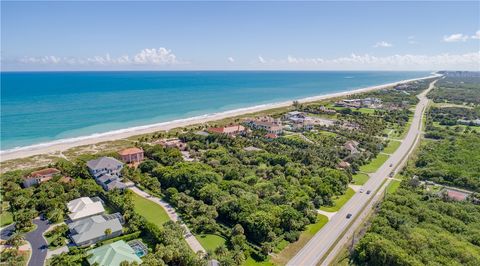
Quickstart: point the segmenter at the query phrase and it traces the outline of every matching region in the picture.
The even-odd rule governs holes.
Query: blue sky
[[[16,2],[2,2],[1,19],[2,70],[100,70],[123,69],[316,69],[400,70],[480,69],[480,2],[380,2],[347,1],[337,2],[128,2]]]

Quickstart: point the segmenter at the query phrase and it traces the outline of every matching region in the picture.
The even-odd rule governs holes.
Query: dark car
[[[393,177],[394,176],[394,172],[391,172],[389,175],[389,177]]]
[[[366,194],[370,194],[371,192],[371,190],[368,190],[366,193]]]
[[[348,214],[347,214],[346,218],[349,219],[351,218],[352,214],[350,213]]]

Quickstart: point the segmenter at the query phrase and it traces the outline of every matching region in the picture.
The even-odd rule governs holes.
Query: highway
[[[386,187],[384,183],[391,172],[399,170],[406,160],[408,154],[412,151],[412,147],[416,144],[418,137],[422,131],[422,119],[425,109],[428,104],[428,100],[426,94],[433,88],[436,81],[433,81],[425,91],[418,95],[419,101],[415,109],[414,116],[411,125],[407,134],[401,145],[375,173],[371,174],[369,180],[363,185],[364,193],[357,192],[301,250],[286,264],[290,266],[328,265],[333,259],[341,248],[346,244],[347,234],[354,229],[351,225],[355,219],[355,222],[361,222],[360,216],[364,217],[369,210],[369,206],[381,196]],[[352,215],[349,220],[346,218],[348,214]],[[373,193],[365,194],[369,189]]]

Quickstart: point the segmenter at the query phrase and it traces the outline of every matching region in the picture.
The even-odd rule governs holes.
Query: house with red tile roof
[[[209,128],[206,130],[210,133],[223,134],[231,136],[234,136],[238,134],[244,133],[246,130],[244,126],[240,125],[229,125],[231,126],[221,127],[215,127]]]
[[[135,147],[131,147],[133,148],[128,148],[121,151],[119,153],[123,162],[128,163],[140,163],[144,158],[144,153],[143,149]]]
[[[269,133],[265,135],[265,138],[271,139],[275,139],[278,138],[278,135],[274,133]]]
[[[31,174],[25,177],[24,178],[23,184],[25,188],[42,183],[48,181],[53,178],[54,175],[59,174],[60,174],[60,170],[53,168],[46,168],[44,169],[32,172]]]

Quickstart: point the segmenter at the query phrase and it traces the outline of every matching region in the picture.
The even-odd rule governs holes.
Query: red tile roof
[[[30,175],[30,177],[36,177],[40,176],[51,175],[56,174],[61,172],[57,169],[53,168],[47,168],[45,169],[44,169],[32,172]]]
[[[143,153],[143,150],[142,149],[135,147],[131,147],[133,148],[128,148],[123,150],[118,153],[123,156],[128,155],[134,154]]]
[[[278,138],[278,135],[273,133],[269,133],[264,136],[267,138],[274,139]]]

